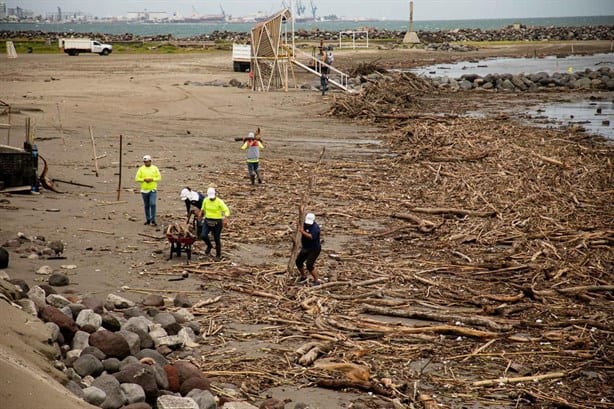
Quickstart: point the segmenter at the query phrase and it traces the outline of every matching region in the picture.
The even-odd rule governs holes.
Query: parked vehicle
[[[81,53],[96,53],[102,56],[106,56],[112,52],[112,45],[102,43],[98,41],[85,38],[59,38],[59,47],[66,53],[71,56],[75,56]]]
[[[243,72],[251,70],[251,45],[237,44],[233,44],[232,54],[233,68],[234,72]]]

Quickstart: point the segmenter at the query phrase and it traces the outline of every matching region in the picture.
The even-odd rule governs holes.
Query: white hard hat
[[[184,201],[190,198],[191,194],[190,196],[191,191],[189,189],[185,188],[181,190],[180,197],[182,201]]]
[[[308,213],[305,218],[305,224],[312,225],[315,221],[315,215],[312,213]]]
[[[255,137],[254,133],[253,132],[249,132],[247,138],[250,139],[254,139]]]
[[[214,188],[211,187],[207,189],[207,197],[210,199],[214,199],[216,196],[216,192]]]
[[[149,155],[144,155],[143,158],[144,163],[146,161],[151,161],[152,159],[153,158]]]

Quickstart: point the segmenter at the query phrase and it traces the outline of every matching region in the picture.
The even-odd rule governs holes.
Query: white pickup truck
[[[81,53],[96,53],[100,55],[105,56],[112,52],[112,45],[103,43],[85,38],[59,38],[59,47],[66,53],[71,56],[75,56]]]
[[[251,45],[237,44],[233,43],[232,55],[233,67],[234,72],[242,72],[249,71],[251,67]]]

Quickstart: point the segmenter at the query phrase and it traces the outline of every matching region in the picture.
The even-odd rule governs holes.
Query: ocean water
[[[507,73],[512,74],[546,72],[551,75],[556,72],[562,73],[583,71],[588,68],[594,71],[602,67],[608,67],[614,70],[614,53],[606,54],[584,55],[572,55],[561,58],[554,56],[548,56],[541,58],[491,58],[474,61],[463,61],[455,63],[431,65],[407,70],[413,73],[429,77],[448,77],[458,79],[464,74],[477,74],[483,77],[489,74],[502,74]]]
[[[198,35],[209,34],[215,31],[250,32],[253,23],[155,23],[108,23],[67,23],[63,24],[49,23],[0,23],[0,30],[13,31],[71,32],[78,33],[91,32],[105,34],[123,34],[128,33],[141,36],[150,36],[164,34],[171,34],[178,38],[186,38]],[[586,26],[607,25],[614,26],[614,16],[593,16],[590,17],[534,18],[512,19],[445,20],[414,21],[414,31],[433,31],[469,28],[485,30],[501,29],[517,22],[528,27],[535,26],[547,27]],[[357,29],[367,27],[390,30],[404,31],[408,30],[408,21],[395,20],[386,20],[382,21],[345,21],[303,22],[295,24],[295,29],[330,31],[337,31]]]

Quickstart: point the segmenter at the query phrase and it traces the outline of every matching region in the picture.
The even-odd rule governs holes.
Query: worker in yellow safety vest
[[[203,239],[207,247],[206,246],[205,255],[210,255],[212,248],[212,244],[208,234],[212,231],[216,249],[215,261],[221,260],[221,233],[224,227],[227,223],[226,218],[230,216],[230,210],[223,200],[218,197],[217,196],[215,188],[211,187],[207,191],[207,197],[203,202],[201,209],[201,215],[204,221],[201,233],[201,239]]]
[[[154,165],[152,165],[152,159],[150,155],[144,155],[143,160],[144,164],[139,167],[135,177],[135,181],[140,184],[140,190],[144,205],[144,209],[146,220],[144,224],[156,226],[157,183],[161,180],[161,175],[159,169]]]

